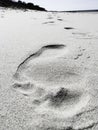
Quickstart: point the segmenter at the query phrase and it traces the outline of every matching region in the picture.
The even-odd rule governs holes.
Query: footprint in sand
[[[21,93],[24,95],[28,96],[32,96],[33,104],[40,107],[36,107],[37,112],[42,113],[48,112],[52,114],[53,113],[55,113],[58,117],[60,116],[69,117],[74,115],[78,113],[82,108],[86,106],[89,100],[89,96],[84,88],[85,88],[85,79],[84,81],[85,74],[82,68],[79,67],[75,62],[68,60],[59,58],[59,56],[55,58],[52,56],[48,57],[48,52],[46,58],[43,54],[48,51],[56,50],[60,50],[62,53],[64,48],[64,53],[66,53],[65,45],[61,44],[55,44],[53,45],[48,45],[44,46],[37,51],[36,53],[32,54],[23,61],[17,68],[17,70],[14,76],[15,82],[12,86],[12,88],[16,91]]]
[[[72,27],[64,27],[64,29],[69,30],[75,29]]]
[[[60,18],[56,19],[59,21],[63,21],[64,20]]]
[[[56,22],[52,21],[47,21],[49,22],[44,22],[41,24],[54,24]]]
[[[77,38],[75,39],[92,39],[91,35],[90,37],[89,34],[90,33],[78,32],[74,32],[72,33],[73,35],[74,36]]]

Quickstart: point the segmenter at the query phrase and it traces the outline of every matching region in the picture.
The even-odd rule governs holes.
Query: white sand
[[[61,13],[29,11],[25,12],[18,10],[10,10],[0,9],[0,130],[98,130],[98,13]],[[73,29],[66,29],[66,27],[70,27]]]

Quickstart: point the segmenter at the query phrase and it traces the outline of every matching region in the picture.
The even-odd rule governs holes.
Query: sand
[[[98,130],[98,64],[98,12],[88,13],[73,13],[55,12],[51,12],[25,11],[6,9],[0,8],[0,130]]]

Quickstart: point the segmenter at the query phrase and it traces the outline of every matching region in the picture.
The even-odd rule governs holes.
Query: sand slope
[[[0,130],[66,130],[97,130],[98,128],[98,65],[98,18],[98,13],[70,13],[48,12],[43,12],[29,11],[25,12],[17,10],[10,10],[0,9]]]

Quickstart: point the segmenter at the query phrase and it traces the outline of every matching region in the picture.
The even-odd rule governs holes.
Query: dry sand
[[[44,12],[30,11],[10,10],[0,9],[0,130],[98,130],[98,13],[76,13]]]

